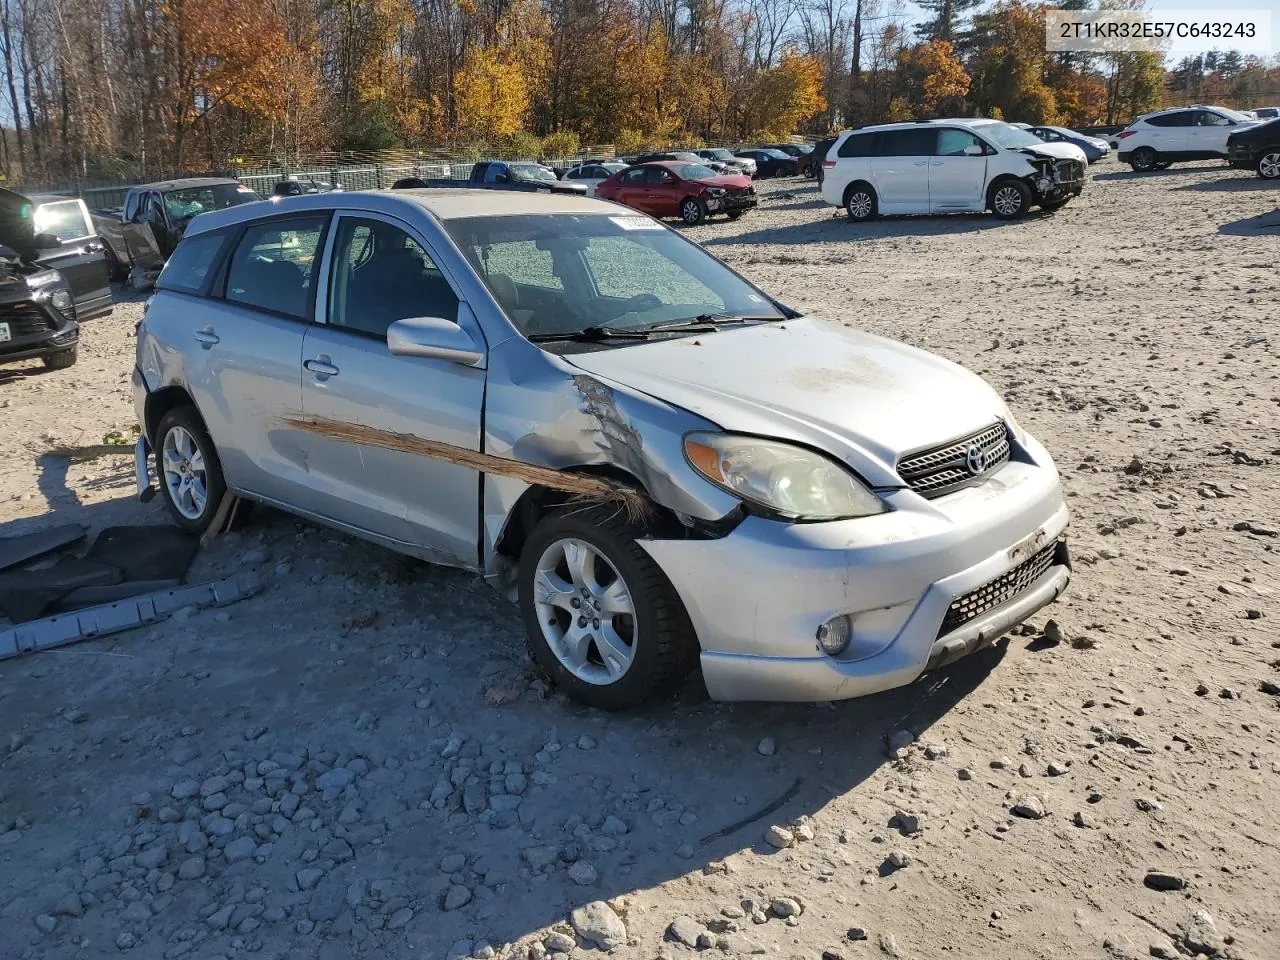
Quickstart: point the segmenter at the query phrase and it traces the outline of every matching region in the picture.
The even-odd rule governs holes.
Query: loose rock
[[[1017,799],[1011,808],[1011,812],[1017,816],[1028,819],[1041,819],[1047,814],[1042,802],[1036,795],[1026,795]]]
[[[766,830],[764,838],[767,843],[774,848],[781,849],[787,848],[795,844],[795,835],[788,829],[778,825],[772,825]]]
[[[669,938],[694,949],[698,948],[698,941],[700,936],[707,932],[704,926],[688,916],[679,916],[670,923],[667,929],[667,934]]]
[[[627,931],[623,922],[609,904],[603,901],[594,901],[571,911],[570,922],[581,939],[604,950],[610,950],[625,943],[627,938]]]
[[[1159,870],[1149,870],[1144,877],[1144,885],[1154,890],[1165,891],[1183,890],[1186,886],[1186,879],[1179,875]]]

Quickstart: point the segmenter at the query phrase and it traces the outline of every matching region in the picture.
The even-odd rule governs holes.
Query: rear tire
[[[996,183],[992,186],[989,196],[988,205],[997,218],[1011,220],[1024,216],[1032,207],[1033,196],[1029,187],[1019,179],[1007,179]]]
[[[874,190],[868,183],[857,181],[846,188],[844,199],[844,209],[849,220],[855,222],[864,222],[874,218],[878,211],[878,201]]]
[[[726,215],[729,220],[736,220],[741,217],[744,211],[738,210],[736,211],[729,211]]]
[[[60,370],[69,368],[77,362],[78,356],[78,346],[46,355],[42,358],[44,366],[50,370]]]
[[[687,197],[680,204],[680,217],[685,224],[693,226],[703,223],[707,216],[707,210],[705,204],[699,199],[695,197]]]
[[[109,282],[123,282],[127,280],[129,276],[129,272],[121,263],[116,256],[110,245],[103,241],[104,258],[107,266]]]
[[[155,444],[155,463],[161,494],[174,522],[191,533],[202,534],[207,530],[220,503],[227,490],[216,449],[195,408],[183,405],[169,410],[162,418],[156,431]]]
[[[1280,150],[1272,150],[1260,157],[1256,168],[1258,176],[1268,180],[1280,178]]]
[[[1159,168],[1161,161],[1156,151],[1149,147],[1140,147],[1131,154],[1129,160],[1132,169],[1136,172],[1149,172]]]
[[[606,710],[625,709],[675,691],[697,655],[697,641],[682,603],[667,577],[637,542],[644,531],[626,519],[623,508],[612,506],[570,507],[548,515],[535,526],[522,550],[518,574],[518,593],[531,656],[572,699]]]

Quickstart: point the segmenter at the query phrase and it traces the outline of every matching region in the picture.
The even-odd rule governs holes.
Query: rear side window
[[[203,291],[226,238],[225,231],[187,237],[182,239],[165,265],[155,285],[157,289],[193,294],[198,294]]]
[[[42,204],[37,207],[33,218],[36,232],[48,233],[56,236],[62,241],[79,239],[91,235],[92,231],[87,223],[85,214],[77,200]]]
[[[936,137],[936,130],[929,128],[885,131],[880,134],[877,156],[886,157],[932,156]]]
[[[1159,127],[1167,127],[1190,126],[1193,113],[1190,111],[1181,111],[1173,113],[1167,114],[1147,118],[1146,124]]]
[[[314,217],[256,223],[248,227],[232,255],[227,279],[226,300],[299,319],[307,319],[313,274],[318,260],[320,243],[328,215]]]
[[[875,156],[876,134],[856,134],[846,138],[838,150],[838,156],[844,158]]]

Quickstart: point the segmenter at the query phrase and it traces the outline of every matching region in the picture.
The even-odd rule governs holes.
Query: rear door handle
[[[923,166],[928,165],[929,161],[916,161],[913,165],[919,166]]]
[[[212,328],[205,328],[195,332],[193,336],[206,349],[219,343],[220,339],[213,330]]]
[[[319,377],[329,377],[338,375],[340,371],[338,367],[329,362],[325,356],[321,355],[320,357],[304,361],[304,367],[308,370],[314,373]]]

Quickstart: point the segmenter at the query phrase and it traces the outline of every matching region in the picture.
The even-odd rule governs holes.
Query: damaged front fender
[[[682,437],[692,430],[717,430],[719,425],[631,388],[582,371],[563,358],[544,351],[520,338],[511,338],[491,350],[484,427],[485,453],[559,470],[600,470],[633,478],[650,500],[689,523],[715,523],[735,512],[740,506],[738,499],[706,481],[685,462]],[[520,479],[484,475],[482,561],[486,575],[500,572],[505,563],[496,550],[518,501],[530,485]]]

